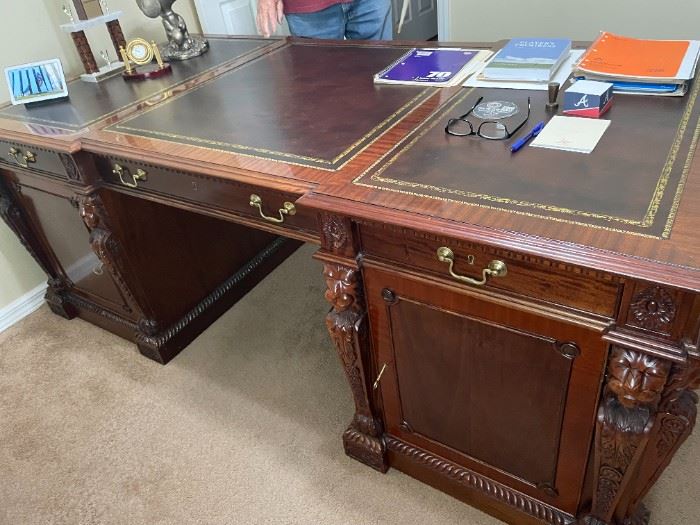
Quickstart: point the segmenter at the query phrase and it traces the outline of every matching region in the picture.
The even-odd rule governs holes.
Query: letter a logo
[[[588,101],[587,94],[584,94],[577,103],[574,104],[574,108],[575,107],[583,106],[584,108],[588,108]]]

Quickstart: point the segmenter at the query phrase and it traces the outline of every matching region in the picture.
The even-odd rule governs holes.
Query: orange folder
[[[647,79],[675,79],[690,44],[689,41],[663,40],[648,40],[636,39],[603,32],[584,54],[578,63],[578,69],[595,74],[611,75]]]

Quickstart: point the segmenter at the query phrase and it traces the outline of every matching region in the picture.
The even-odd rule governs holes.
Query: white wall
[[[584,1],[560,0],[440,0],[442,8],[446,8],[448,14],[447,27],[447,37],[453,41],[491,41],[516,37],[562,37],[589,41],[594,39],[601,29],[639,38],[700,39],[700,0],[588,0]]]
[[[0,74],[6,66],[50,58],[60,58],[68,77],[75,77],[84,71],[70,36],[59,29],[60,25],[69,21],[60,8],[63,3],[69,4],[69,0],[0,0]],[[0,219],[0,312],[8,305],[45,281],[46,277],[5,224]],[[160,42],[165,40],[165,35],[160,19],[155,20],[145,17],[137,7],[135,0],[106,0],[111,11],[123,10],[124,14],[120,22],[127,40],[140,36]],[[86,33],[92,45],[96,58],[100,62],[99,50],[109,50],[112,57],[116,55],[106,28],[95,28]],[[178,0],[173,8],[185,18],[192,33],[201,32],[193,0]],[[4,80],[0,85],[0,103],[6,102],[10,97]]]

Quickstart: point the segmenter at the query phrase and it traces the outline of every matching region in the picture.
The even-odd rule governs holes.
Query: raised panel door
[[[602,326],[592,321],[588,327],[583,319],[570,321],[523,304],[513,305],[496,297],[451,289],[448,285],[397,272],[374,268],[370,266],[364,272],[374,336],[373,344],[376,370],[386,367],[379,384],[387,432],[403,441],[457,463],[574,514],[577,509],[585,472],[607,347],[600,337]]]

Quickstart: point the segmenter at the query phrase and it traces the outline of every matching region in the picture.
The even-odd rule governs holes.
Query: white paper
[[[537,147],[584,153],[591,153],[610,124],[610,120],[593,119],[577,117],[554,116],[530,145],[533,147]]]
[[[528,90],[547,90],[549,83],[533,82],[501,81],[493,81],[479,80],[478,77],[486,66],[488,62],[486,62],[469,77],[462,85],[465,87],[481,87],[511,89]],[[574,65],[586,50],[572,50],[569,56],[562,64],[555,74],[551,81],[557,82],[563,87],[567,78],[571,75]]]

